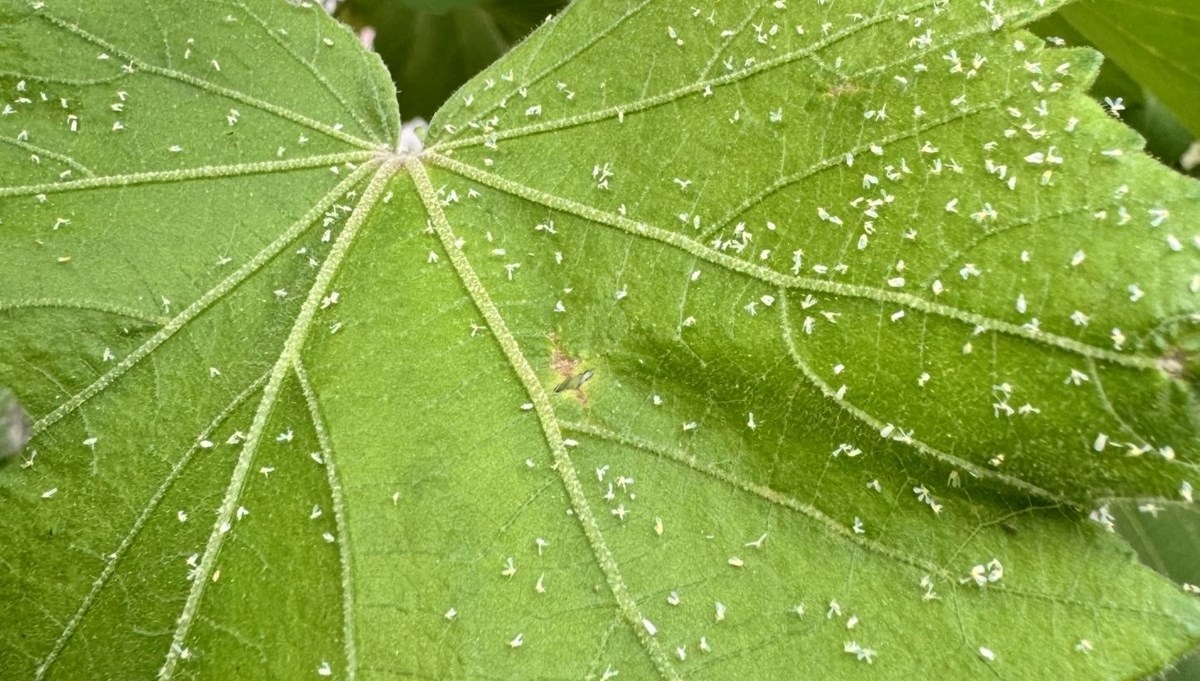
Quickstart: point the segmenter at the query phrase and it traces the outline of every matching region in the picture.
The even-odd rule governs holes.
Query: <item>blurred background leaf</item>
[[[1115,509],[1117,525],[1122,535],[1128,540],[1144,563],[1179,583],[1200,584],[1200,512],[1193,506],[1172,505],[1152,512],[1139,511],[1136,504],[1129,503]],[[1195,652],[1170,671],[1164,673],[1161,678],[1171,681],[1200,681],[1200,653]]]
[[[1195,0],[1149,0],[1143,3],[1124,0],[1082,0],[1031,26],[1035,32],[1053,42],[1076,46],[1091,46],[1105,55],[1105,62],[1091,93],[1100,101],[1120,99],[1126,110],[1120,112],[1120,118],[1146,138],[1148,151],[1168,166],[1200,178],[1200,148],[1196,141],[1200,126],[1200,3]],[[1193,158],[1186,160],[1191,149]]]
[[[406,120],[416,117],[427,119],[467,80],[495,61],[546,19],[567,4],[562,0],[347,0],[337,5],[333,14],[368,38],[374,34],[373,46],[388,66],[398,89],[401,115]]]
[[[1064,8],[1061,12],[1065,19],[1113,62],[1149,91],[1154,92],[1193,134],[1200,134],[1200,4],[1193,0],[1086,0]]]

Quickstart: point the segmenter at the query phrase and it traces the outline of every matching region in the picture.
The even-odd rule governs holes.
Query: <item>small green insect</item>
[[[589,369],[577,375],[569,376],[555,387],[553,391],[555,394],[570,390],[579,390],[586,382],[592,378],[595,372]]]

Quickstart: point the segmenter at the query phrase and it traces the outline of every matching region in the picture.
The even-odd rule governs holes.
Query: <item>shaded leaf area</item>
[[[1122,535],[1128,539],[1143,562],[1179,583],[1188,584],[1200,584],[1200,563],[1197,559],[1197,552],[1200,545],[1200,520],[1194,507],[1173,506],[1162,508],[1154,504],[1125,504],[1118,508],[1117,516]],[[1186,681],[1200,678],[1200,657],[1194,652],[1163,677],[1168,679]]]
[[[1200,135],[1200,69],[1196,57],[1200,44],[1200,7],[1189,0],[1158,0],[1152,3],[1134,3],[1123,0],[1098,0],[1069,6],[1062,10],[1062,15],[1072,26],[1139,83],[1152,92],[1196,135]]]
[[[1200,165],[1184,166],[1185,157],[1196,140],[1195,136],[1180,119],[1180,114],[1174,112],[1148,87],[1148,83],[1136,79],[1127,72],[1113,58],[1109,57],[1104,61],[1098,77],[1089,91],[1099,101],[1114,104],[1122,110],[1112,112],[1147,140],[1147,152],[1174,169],[1195,176],[1200,172]],[[1107,55],[1108,43],[1095,44],[1081,33],[1063,13],[1059,12],[1035,23],[1031,28],[1040,36],[1069,45],[1094,47]],[[1105,9],[1101,2],[1083,5],[1085,11],[1104,14]],[[1200,34],[1189,33],[1187,39],[1193,43],[1188,52],[1194,52],[1200,48]],[[1133,31],[1141,24],[1131,24]]]
[[[390,70],[399,93],[400,111],[405,119],[417,117],[428,119],[462,84],[494,62],[547,18],[566,4],[563,0],[437,0],[426,2],[398,0],[347,0],[339,4],[335,16],[353,26],[375,30],[374,47]]]
[[[34,422],[28,465],[0,467],[0,598],[11,626],[0,637],[0,664],[16,678],[629,678],[766,679],[811,676],[1137,678],[1161,668],[1200,639],[1200,602],[1142,565],[1110,529],[1110,496],[1183,503],[1197,484],[1192,366],[1198,186],[1141,155],[1137,138],[1083,95],[1098,69],[1094,52],[1050,49],[1014,26],[1053,9],[1033,1],[996,5],[726,1],[710,11],[670,2],[578,2],[469,84],[435,119],[423,154],[396,156],[397,112],[387,73],[319,8],[257,0],[219,5],[68,2],[0,2],[0,62],[0,92],[15,113],[0,118],[0,346],[0,381],[16,390]]]

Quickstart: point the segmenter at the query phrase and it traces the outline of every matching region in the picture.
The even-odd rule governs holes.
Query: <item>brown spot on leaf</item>
[[[1182,348],[1176,347],[1172,347],[1167,350],[1159,360],[1159,366],[1162,371],[1171,377],[1178,380],[1186,380],[1191,377],[1188,365],[1189,359],[1186,352]]]
[[[828,97],[835,98],[850,94],[854,94],[862,90],[861,88],[853,82],[844,81],[833,85],[829,88],[826,94]]]

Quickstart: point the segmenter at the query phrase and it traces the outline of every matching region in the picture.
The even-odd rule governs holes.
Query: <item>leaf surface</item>
[[[397,114],[383,68],[317,7],[262,1],[197,4],[0,3],[0,89],[13,113],[0,118],[0,217],[3,221],[0,382],[11,385],[36,422],[24,464],[0,468],[0,599],[11,627],[0,639],[0,663],[17,678],[705,678],[883,677],[1136,678],[1162,667],[1200,638],[1200,603],[1135,561],[1131,549],[1108,532],[1107,498],[1148,496],[1181,503],[1196,483],[1197,421],[1192,383],[1199,188],[1140,154],[1138,139],[1082,94],[1098,66],[1092,51],[1047,49],[1015,26],[1054,8],[1034,3],[723,2],[711,11],[673,2],[580,1],[470,83],[433,120],[423,153],[396,152]]]
[[[1092,97],[1117,111],[1110,111],[1146,139],[1146,152],[1171,167],[1194,177],[1198,175],[1184,167],[1186,152],[1195,138],[1176,114],[1142,83],[1126,72],[1111,59],[1106,59],[1089,90]],[[1092,47],[1106,53],[1106,46],[1097,46],[1076,29],[1063,14],[1073,6],[1069,5],[1062,10],[1031,25],[1029,29],[1057,45]],[[1092,5],[1092,11],[1101,11],[1100,5]]]

